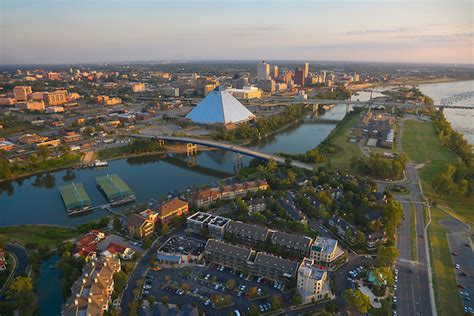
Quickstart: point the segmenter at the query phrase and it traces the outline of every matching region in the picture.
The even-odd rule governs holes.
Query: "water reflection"
[[[55,187],[56,181],[56,177],[51,173],[45,173],[47,174],[42,174],[36,175],[35,179],[32,183],[33,186],[37,188],[41,188],[52,189]]]

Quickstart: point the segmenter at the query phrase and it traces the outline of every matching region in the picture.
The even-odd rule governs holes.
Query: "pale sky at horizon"
[[[0,64],[65,63],[164,60],[211,60],[218,59],[237,60],[241,59],[366,61],[411,62],[474,63],[474,0],[291,0],[244,0],[238,1],[224,0],[0,0]]]

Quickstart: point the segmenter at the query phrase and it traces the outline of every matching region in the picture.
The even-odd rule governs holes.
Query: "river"
[[[64,170],[42,174],[10,182],[0,183],[0,226],[28,224],[47,224],[67,226],[74,226],[104,216],[106,211],[96,210],[85,216],[71,218],[67,216],[59,192],[59,186],[75,181],[83,183],[94,205],[101,205],[107,202],[95,186],[95,178],[102,175],[116,173],[131,187],[137,197],[137,203],[146,203],[164,196],[173,190],[181,191],[193,185],[213,184],[218,180],[233,175],[239,157],[233,153],[217,150],[198,153],[195,167],[189,167],[185,158],[168,156],[164,159],[158,155],[110,161],[106,169]],[[250,147],[269,153],[285,152],[290,153],[301,153],[317,146],[331,131],[336,125],[335,121],[342,119],[346,109],[345,105],[338,105],[320,117],[324,119],[330,119],[332,122],[323,122],[309,117],[281,132],[260,141]],[[440,99],[473,89],[474,81],[464,81],[419,85],[420,90],[434,99],[438,104]],[[474,133],[473,129],[474,111],[468,110],[446,110],[446,115],[456,129],[461,131],[471,143],[474,143]],[[354,100],[369,100],[370,92],[361,92],[351,98]],[[243,165],[247,165],[251,158],[241,157]],[[472,104],[473,99],[462,102],[462,104]],[[374,92],[373,97],[379,96],[379,92]]]
[[[128,184],[135,193],[138,203],[148,203],[154,199],[161,198],[173,190],[182,191],[191,186],[196,185],[213,184],[218,180],[233,175],[239,158],[236,154],[224,151],[215,150],[200,152],[197,157],[196,166],[189,168],[185,157],[175,157],[169,156],[163,159],[161,155],[157,155],[116,160],[109,162],[109,167],[102,169],[86,169],[64,170],[41,174],[18,180],[0,184],[0,226],[31,224],[46,224],[66,226],[75,226],[88,221],[99,218],[105,215],[105,211],[95,209],[92,213],[79,217],[67,217],[59,192],[59,186],[73,182],[82,182],[94,205],[101,205],[106,203],[105,199],[96,187],[95,178],[102,175],[116,173]],[[339,105],[317,118],[307,117],[302,121],[249,147],[269,153],[281,152],[300,153],[315,147],[327,136],[336,125],[335,121],[342,119],[345,115],[346,105]],[[247,157],[240,157],[244,166],[251,160]],[[329,123],[318,119],[330,119]]]
[[[474,80],[467,81],[456,81],[440,83],[435,83],[421,84],[417,85],[421,92],[433,99],[434,104],[441,104],[441,100],[461,93],[474,91]],[[445,109],[444,114],[447,119],[455,130],[463,134],[466,140],[472,145],[474,145],[474,110],[452,109]],[[458,101],[451,104],[454,106],[461,106],[466,105],[474,107],[474,97]],[[382,96],[379,92],[393,88],[395,86],[381,86],[373,89],[374,93],[373,97]],[[365,98],[371,93],[369,92],[361,92]],[[365,100],[362,97],[361,100]]]

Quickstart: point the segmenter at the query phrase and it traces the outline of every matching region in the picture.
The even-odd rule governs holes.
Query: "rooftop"
[[[312,246],[311,249],[313,251],[329,255],[330,254],[334,252],[337,246],[337,240],[320,236],[318,236]]]
[[[238,258],[242,260],[248,260],[253,251],[253,250],[243,247],[233,245],[220,241],[215,240],[213,239],[209,239],[206,245],[205,250],[208,252],[216,252],[226,256],[232,256]]]

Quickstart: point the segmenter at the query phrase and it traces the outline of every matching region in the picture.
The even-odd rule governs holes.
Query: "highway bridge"
[[[355,105],[363,107],[370,106],[379,106],[405,108],[412,108],[423,107],[426,105],[420,104],[406,103],[394,102],[382,101],[370,100],[366,101],[348,100],[339,100],[317,99],[308,99],[304,100],[292,98],[280,98],[272,97],[270,98],[265,98],[259,99],[259,102],[270,102],[274,105],[295,104],[338,104]],[[453,109],[463,109],[474,110],[474,105],[470,106],[469,105],[459,106],[448,103],[447,104],[433,105],[433,107],[440,109],[452,108]]]
[[[161,136],[142,134],[133,134],[130,136],[137,138],[149,138],[174,142],[185,143],[189,143],[215,148],[221,149],[265,160],[273,160],[280,164],[285,164],[285,158],[280,156],[265,153],[245,147],[232,144],[224,142],[205,139],[200,139],[187,137],[183,137],[160,135]],[[296,161],[291,161],[291,166],[309,170],[313,170],[313,165]]]

